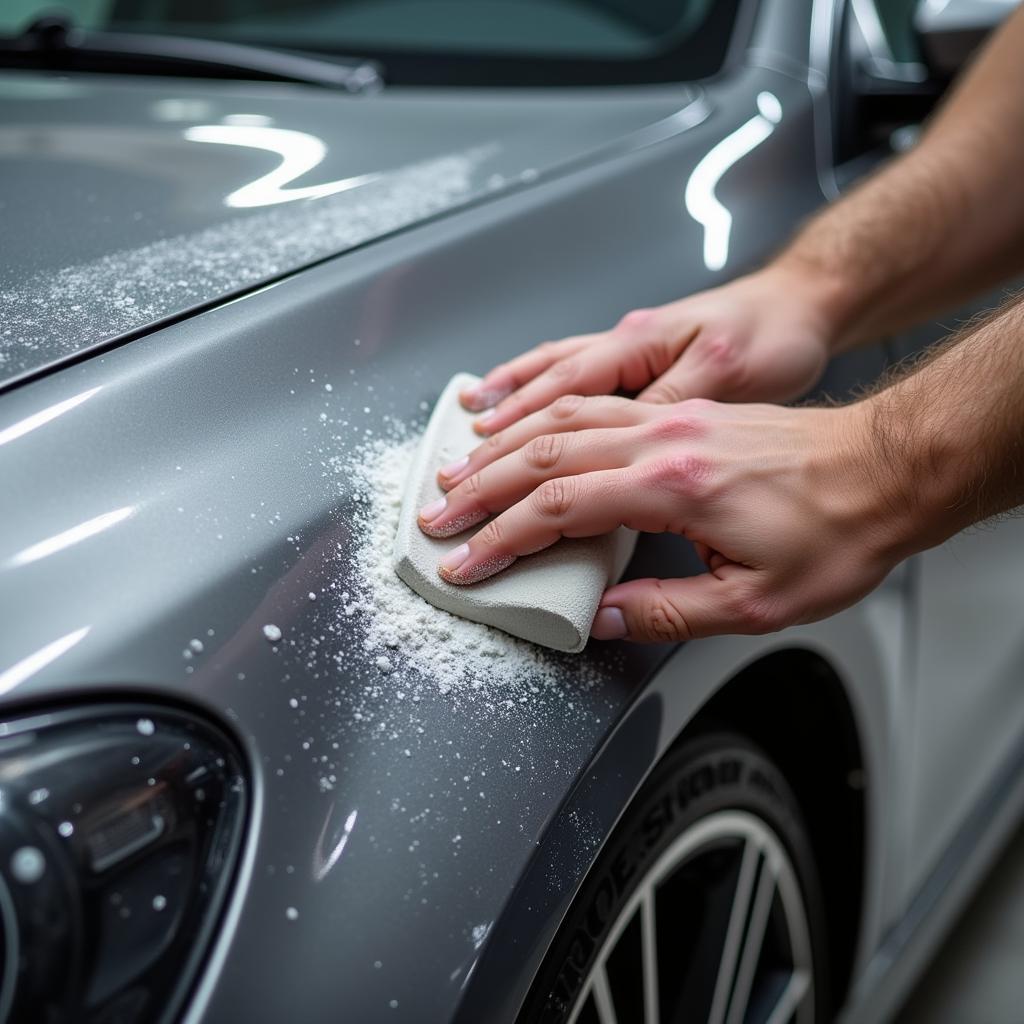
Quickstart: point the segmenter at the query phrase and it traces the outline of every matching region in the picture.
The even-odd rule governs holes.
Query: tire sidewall
[[[820,888],[811,845],[795,799],[781,772],[761,750],[737,733],[716,732],[686,740],[673,749],[659,762],[630,804],[580,888],[545,959],[519,1020],[523,1024],[553,1024],[567,1020],[595,957],[626,902],[665,849],[688,829],[721,810],[740,810],[758,817],[777,837],[790,858],[800,889],[812,948],[815,1021],[828,1020],[827,947]]]

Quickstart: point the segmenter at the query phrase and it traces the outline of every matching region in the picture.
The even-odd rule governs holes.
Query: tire
[[[827,960],[821,894],[809,839],[796,803],[779,769],[756,747],[739,735],[720,731],[686,741],[666,755],[634,798],[585,880],[547,954],[519,1018],[519,1024],[696,1024],[707,1020],[723,1024],[818,1024],[831,1018],[827,986]]]

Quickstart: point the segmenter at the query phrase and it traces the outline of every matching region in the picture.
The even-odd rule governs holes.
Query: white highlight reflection
[[[727,262],[732,220],[732,215],[715,194],[715,189],[722,176],[739,160],[770,136],[782,117],[781,103],[775,95],[769,92],[760,92],[757,97],[758,113],[715,145],[697,164],[687,182],[684,199],[687,211],[704,229],[703,260],[708,270],[721,270]]]
[[[78,643],[87,635],[91,627],[86,626],[72,632],[50,643],[12,666],[0,674],[0,694],[6,693],[61,656]]]
[[[298,188],[288,188],[288,184],[322,163],[328,148],[320,138],[308,133],[292,130],[253,125],[223,124],[219,125],[199,125],[186,129],[184,133],[188,141],[249,147],[277,153],[282,159],[278,167],[269,173],[229,194],[225,199],[225,205],[238,208],[250,208],[328,196],[359,187],[380,177],[378,173],[366,174]]]
[[[356,822],[357,810],[353,809],[346,819],[340,836],[333,847],[325,857],[323,849],[326,837],[326,832],[332,816],[333,810],[333,805],[325,820],[314,852],[313,867],[314,879],[318,882],[323,880],[339,859],[345,847]]]
[[[24,549],[13,556],[10,562],[11,566],[20,566],[48,556],[99,533],[130,517],[135,511],[135,506],[128,506],[100,515]]]
[[[18,438],[54,419],[73,408],[81,404],[101,390],[101,387],[95,387],[40,411],[21,420],[11,426],[0,431],[0,446]]]

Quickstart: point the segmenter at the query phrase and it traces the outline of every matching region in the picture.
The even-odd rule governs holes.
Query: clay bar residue
[[[54,271],[36,274],[16,285],[0,283],[0,383],[111,338],[182,311],[221,298],[437,214],[467,200],[473,191],[474,171],[496,148],[489,145],[397,169],[350,191],[237,218],[193,234],[169,238]]]

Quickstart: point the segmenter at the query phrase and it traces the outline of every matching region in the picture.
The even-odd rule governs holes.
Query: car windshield
[[[0,6],[0,34],[15,36],[41,16],[64,12],[73,24],[87,30],[181,35],[328,54],[360,55],[384,61],[389,83],[442,84],[607,84],[630,81],[664,81],[702,77],[717,70],[724,56],[738,0],[74,0],[55,6],[51,0],[5,0]]]

